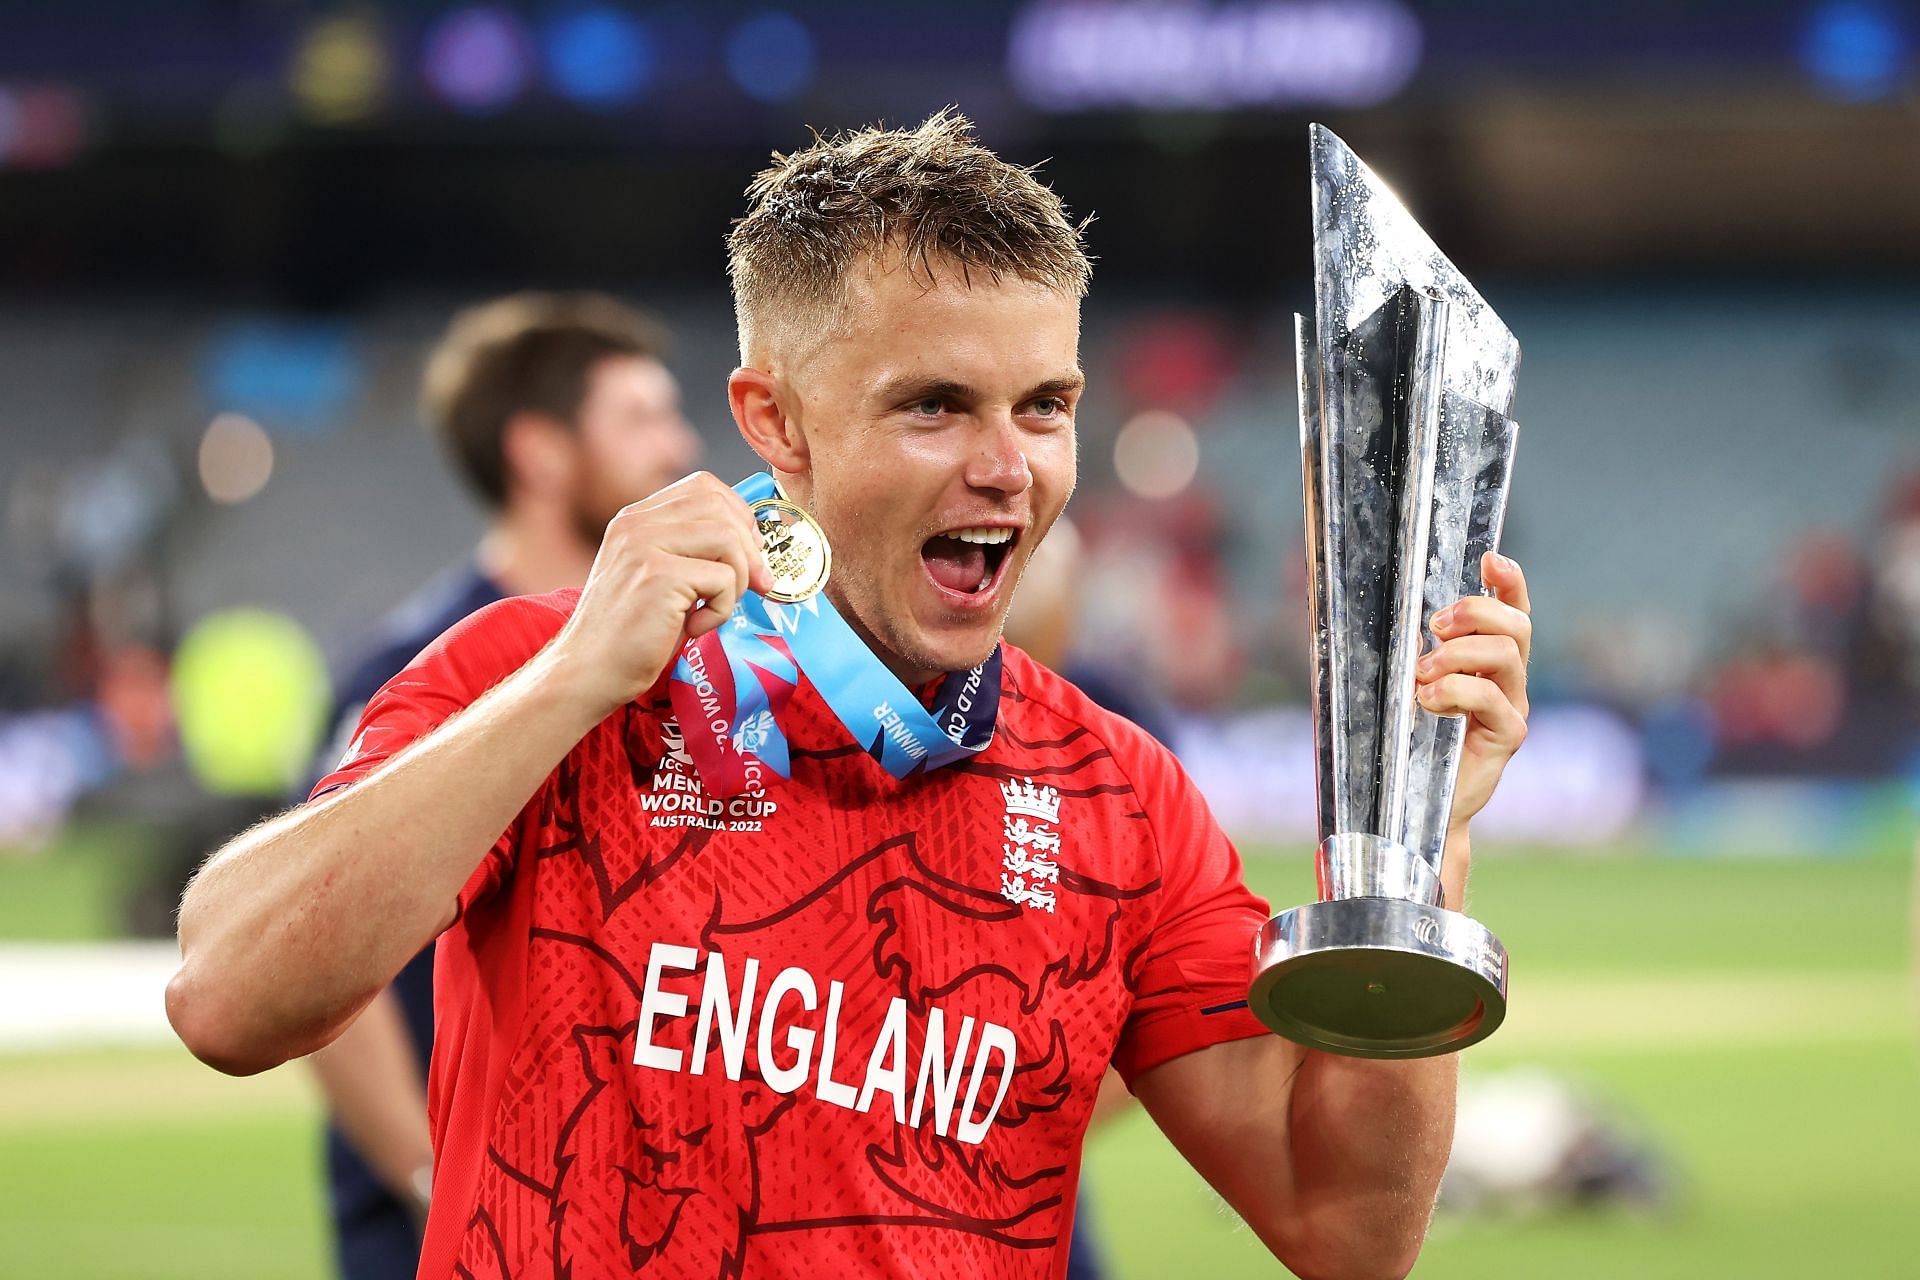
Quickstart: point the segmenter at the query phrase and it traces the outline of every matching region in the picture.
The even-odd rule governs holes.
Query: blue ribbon
[[[992,741],[1000,692],[1001,653],[998,646],[981,666],[944,676],[929,708],[884,667],[821,591],[799,603],[779,603],[747,591],[719,629],[700,640],[688,642],[674,668],[670,688],[685,740],[709,790],[724,796],[750,786],[751,760],[785,778],[791,777],[789,747],[779,717],[801,671],[854,739],[895,778],[937,768],[982,751]],[[749,504],[777,494],[772,474],[756,473],[733,487]],[[728,679],[715,680],[710,667],[723,658]]]

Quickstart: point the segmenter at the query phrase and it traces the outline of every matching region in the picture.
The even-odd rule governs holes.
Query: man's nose
[[[1032,474],[1025,454],[1020,430],[1008,413],[986,418],[981,424],[969,463],[966,480],[971,487],[1012,495],[1022,493],[1032,485]]]

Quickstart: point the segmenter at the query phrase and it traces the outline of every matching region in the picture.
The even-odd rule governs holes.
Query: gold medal
[[[750,508],[760,534],[773,581],[763,594],[767,599],[784,603],[796,603],[811,597],[827,583],[831,567],[831,550],[823,530],[803,509],[783,497],[767,497],[753,503]]]

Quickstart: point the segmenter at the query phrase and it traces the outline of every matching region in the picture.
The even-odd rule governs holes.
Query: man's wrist
[[[1463,822],[1455,826],[1449,826],[1443,846],[1441,868],[1443,906],[1456,911],[1464,909],[1465,891],[1471,860],[1471,842],[1467,824]]]
[[[543,650],[522,669],[530,695],[549,713],[560,717],[576,742],[624,704],[608,691],[604,679],[556,643]]]

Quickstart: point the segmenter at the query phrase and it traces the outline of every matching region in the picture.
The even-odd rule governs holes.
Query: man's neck
[[[824,592],[841,616],[873,656],[904,686],[925,701],[934,685],[947,673],[938,669],[917,665],[894,653],[879,640],[836,588],[837,584],[830,580]]]
[[[476,557],[481,572],[508,595],[537,595],[584,584],[593,561],[595,549],[586,545],[563,514],[511,510],[500,515],[482,538]]]

